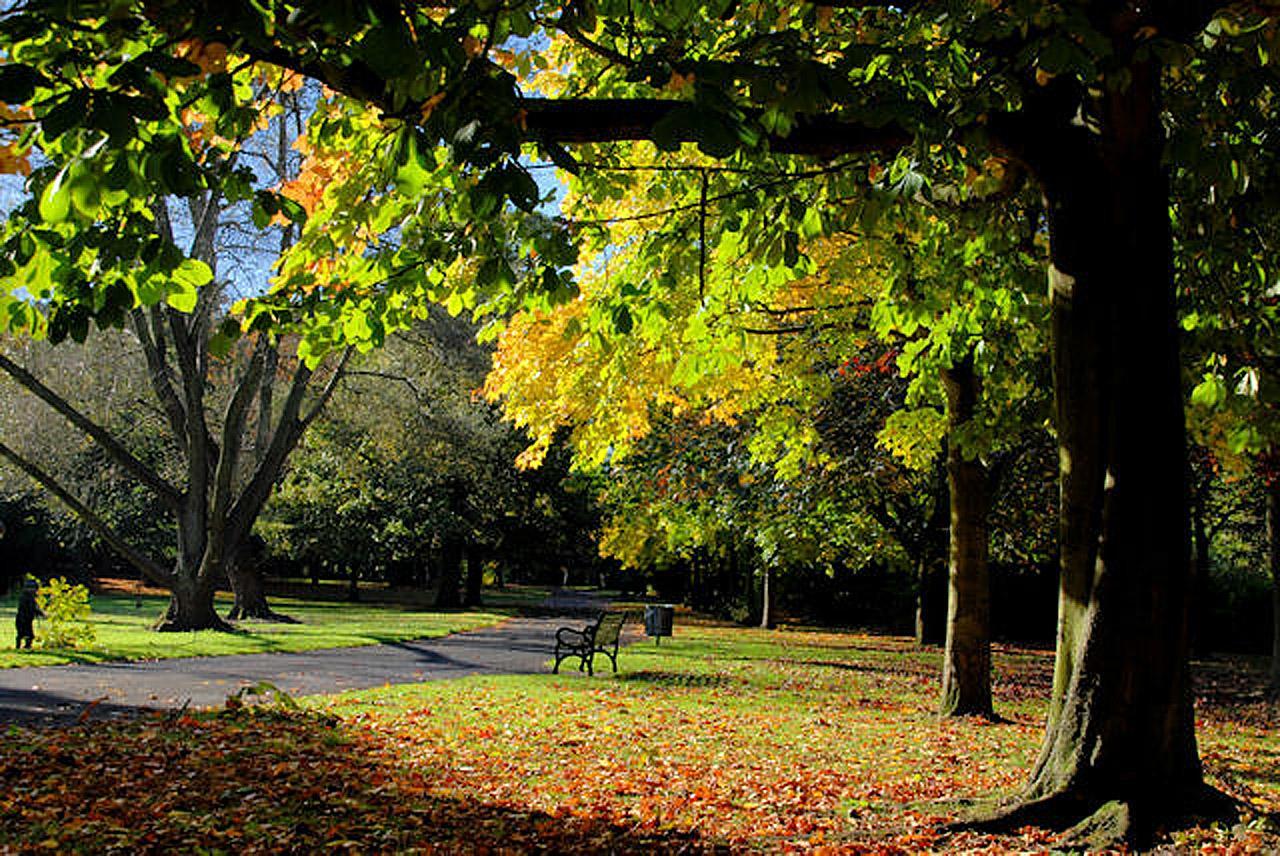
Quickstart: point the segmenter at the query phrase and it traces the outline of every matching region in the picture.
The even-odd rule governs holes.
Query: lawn
[[[118,660],[132,660],[268,652],[289,652],[331,647],[358,646],[438,636],[497,623],[534,594],[516,593],[508,597],[496,592],[484,609],[468,611],[426,611],[392,603],[355,603],[272,598],[272,607],[300,621],[297,625],[241,621],[239,633],[224,633],[212,631],[160,634],[149,628],[168,603],[167,597],[151,595],[98,594],[92,597],[92,613],[97,636],[96,645],[86,650],[37,649],[17,651],[12,648],[16,595],[0,599],[0,628],[5,633],[0,651],[0,668]],[[229,594],[218,598],[219,610],[223,614],[232,606]]]
[[[677,635],[658,648],[647,642],[623,650],[619,675],[491,677],[393,687],[304,700],[305,711],[239,710],[47,732],[14,731],[0,769],[0,839],[53,849],[264,852],[332,847],[360,852],[431,848],[446,852],[674,852],[769,851],[913,853],[923,851],[1035,852],[1048,849],[1050,837],[1034,829],[1012,836],[942,835],[937,826],[956,808],[946,800],[1011,792],[1025,776],[1037,748],[1052,659],[1043,652],[1002,647],[997,653],[996,703],[1008,722],[942,721],[933,715],[939,655],[915,650],[906,639],[849,633],[769,632],[693,623],[682,616]],[[1210,780],[1266,813],[1280,810],[1280,738],[1273,726],[1278,709],[1260,700],[1258,674],[1220,663],[1200,674],[1200,737]],[[1175,844],[1208,852],[1275,852],[1280,843],[1255,816],[1239,831],[1205,828],[1177,833]]]

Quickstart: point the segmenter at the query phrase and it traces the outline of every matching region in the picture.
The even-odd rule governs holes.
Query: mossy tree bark
[[[975,715],[992,718],[990,631],[990,593],[988,559],[986,468],[978,458],[967,458],[955,442],[948,443],[947,464],[950,501],[950,548],[948,609],[942,683],[941,714],[949,716]],[[954,366],[941,372],[947,399],[947,418],[952,431],[969,422],[975,414],[980,388],[971,353]]]
[[[1164,823],[1222,805],[1204,785],[1195,736],[1188,659],[1191,580],[1185,446],[1168,212],[1169,182],[1164,168],[1158,67],[1133,61],[1129,85],[1096,98],[1089,106],[1100,127],[1093,131],[1076,123],[1082,93],[1047,87],[1041,103],[1031,103],[1011,136],[1042,183],[1049,217],[1056,418],[1061,464],[1061,573],[1056,664],[1045,738],[1031,778],[1018,803],[987,826],[1035,823],[1075,827],[1067,842],[1087,847],[1146,840]]]

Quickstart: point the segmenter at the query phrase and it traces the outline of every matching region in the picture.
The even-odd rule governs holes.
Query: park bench
[[[617,670],[616,660],[619,644],[620,632],[625,620],[625,613],[605,611],[601,613],[596,622],[580,630],[567,627],[560,627],[556,633],[555,662],[552,673],[557,673],[561,662],[570,657],[580,658],[579,671],[585,669],[589,675],[593,675],[593,660],[596,653],[602,653],[609,657],[615,674]]]

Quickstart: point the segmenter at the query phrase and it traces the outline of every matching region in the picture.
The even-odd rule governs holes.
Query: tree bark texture
[[[1185,443],[1168,211],[1169,181],[1161,162],[1164,140],[1159,113],[1158,68],[1134,61],[1129,87],[1102,96],[1096,103],[1102,130],[1093,133],[1062,114],[1048,124],[1031,113],[1023,119],[1033,140],[1025,152],[1045,191],[1051,242],[1050,292],[1054,346],[1054,375],[1061,486],[1061,573],[1056,668],[1042,751],[1019,807],[1005,816],[1006,822],[1079,823],[1069,840],[1084,846],[1148,838],[1166,818],[1184,814],[1206,797],[1195,737],[1188,660],[1191,577]]]
[[[990,587],[989,583],[986,481],[986,468],[977,458],[966,459],[955,442],[948,444],[947,463],[950,500],[950,555],[948,609],[942,683],[941,714],[951,716],[975,715],[992,718],[990,631]],[[942,373],[946,392],[949,427],[952,431],[973,419],[979,394],[979,384],[972,357],[967,357]]]

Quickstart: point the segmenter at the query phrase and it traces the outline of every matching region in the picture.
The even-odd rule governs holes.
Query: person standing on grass
[[[16,616],[17,640],[17,649],[23,649],[25,640],[25,647],[30,650],[34,638],[33,623],[35,618],[43,617],[43,613],[39,608],[36,601],[36,592],[39,584],[34,580],[29,579],[24,581],[23,588],[19,597]]]

